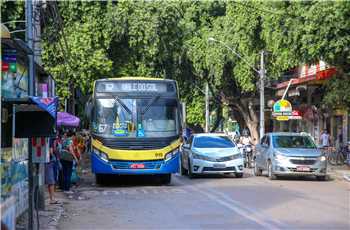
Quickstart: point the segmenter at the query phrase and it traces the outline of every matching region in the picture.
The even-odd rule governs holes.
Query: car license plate
[[[214,164],[213,167],[216,168],[226,168],[226,165],[224,164]]]
[[[296,168],[298,172],[309,172],[310,171],[310,167],[306,166],[297,166],[297,168]]]
[[[131,163],[130,168],[135,169],[144,169],[145,167],[145,165],[141,163],[135,163],[137,164],[132,164]]]

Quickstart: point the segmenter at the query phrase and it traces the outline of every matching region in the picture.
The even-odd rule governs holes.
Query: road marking
[[[265,221],[265,219],[271,219],[261,214],[257,215],[257,211],[254,211],[245,207],[241,207],[238,203],[230,198],[224,197],[221,195],[225,195],[202,187],[192,184],[187,184],[181,181],[177,178],[176,179],[177,183],[178,183],[185,186],[189,189],[195,191],[196,193],[200,193],[204,195],[213,201],[218,203],[227,208],[252,221],[268,229],[280,229],[281,227],[277,226],[283,224],[281,223],[270,223],[270,221]]]
[[[110,196],[131,195],[136,196],[134,195],[147,194],[155,195],[164,194],[186,194],[187,192],[186,190],[179,188],[165,188],[153,187],[151,188],[120,188],[116,190],[89,190],[81,191],[81,195],[82,194],[90,198],[93,197],[100,196],[98,195]]]

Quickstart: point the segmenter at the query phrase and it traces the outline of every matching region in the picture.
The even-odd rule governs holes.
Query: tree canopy
[[[337,68],[337,76],[327,84],[324,102],[338,106],[350,106],[350,92],[347,88],[350,84],[350,56],[349,52],[350,42],[350,2],[338,1],[277,2],[249,1],[138,1],[79,2],[61,1],[48,3],[48,8],[43,12],[43,59],[45,68],[54,75],[58,84],[58,92],[61,97],[68,97],[74,88],[79,88],[86,93],[90,93],[93,80],[113,76],[154,76],[175,79],[179,82],[181,97],[187,104],[188,122],[195,124],[204,124],[204,98],[201,90],[206,82],[210,84],[210,90],[214,98],[211,105],[212,109],[219,108],[220,102],[227,104],[233,112],[241,116],[251,131],[257,132],[258,122],[256,113],[252,105],[257,96],[257,74],[252,67],[259,68],[260,50],[267,50],[267,74],[269,79],[278,79],[284,71],[302,64],[310,64],[322,60]],[[2,8],[2,19],[18,19],[23,17],[23,9],[9,13]],[[5,2],[6,7],[20,7],[17,3]],[[229,47],[242,56],[244,60],[231,51],[225,45]],[[210,36],[222,42],[209,42]]]

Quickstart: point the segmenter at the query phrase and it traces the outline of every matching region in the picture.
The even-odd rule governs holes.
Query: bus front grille
[[[143,169],[160,169],[161,165],[162,165],[163,161],[155,160],[157,161],[136,161],[132,162],[124,161],[111,160],[112,167],[115,169],[131,169],[133,164],[142,164],[143,166],[142,170]],[[139,167],[138,169],[140,169]]]
[[[103,143],[106,147],[118,149],[129,150],[143,150],[160,149],[170,145],[171,141],[152,140],[136,141],[138,140],[130,141],[124,141],[114,140],[108,141],[110,140],[104,140]]]

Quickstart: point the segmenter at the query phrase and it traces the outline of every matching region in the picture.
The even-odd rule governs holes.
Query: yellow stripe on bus
[[[93,139],[92,140],[92,146],[97,149],[107,154],[109,159],[116,160],[132,160],[130,161],[137,160],[155,160],[164,159],[165,155],[171,151],[179,147],[180,143],[180,139],[176,140],[169,145],[161,149],[153,150],[128,150],[114,149],[104,146],[103,145],[100,141]]]

